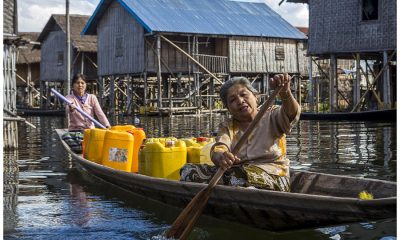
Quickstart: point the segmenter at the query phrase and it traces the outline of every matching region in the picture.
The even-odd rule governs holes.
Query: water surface
[[[104,182],[78,168],[60,144],[53,129],[67,126],[63,117],[31,117],[27,119],[36,125],[37,129],[26,128],[22,123],[19,127],[19,149],[15,151],[4,151],[4,239],[161,239],[160,236],[180,213],[180,209],[162,204],[125,191],[115,186]],[[291,160],[291,169],[301,169],[336,174],[396,181],[396,123],[374,122],[344,122],[302,121],[297,124],[288,137],[288,154]],[[389,219],[371,222],[357,223],[321,228],[282,232],[277,233],[249,227],[205,216],[201,218],[192,235],[192,239],[276,239],[280,240],[307,239],[396,239],[396,219]],[[148,137],[173,136],[177,137],[206,136],[213,135],[217,130],[218,124],[226,117],[222,116],[175,116],[171,118],[140,118],[141,122],[140,126],[144,128]],[[132,118],[119,118],[118,123],[132,123]],[[19,172],[12,171],[18,166]]]

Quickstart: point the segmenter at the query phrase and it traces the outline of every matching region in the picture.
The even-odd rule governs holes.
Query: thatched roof
[[[71,43],[78,51],[85,52],[97,52],[97,36],[81,36],[81,32],[89,19],[90,16],[83,15],[79,15],[71,14],[70,17],[70,31]],[[38,38],[38,42],[43,42],[51,31],[58,30],[62,31],[66,34],[66,18],[64,14],[52,14]]]
[[[34,42],[36,42],[40,32],[22,32],[18,33],[18,37],[19,37],[28,43],[23,46],[18,48],[18,52],[17,63],[18,64],[37,63],[40,62],[41,56],[40,50],[33,47],[35,46]]]

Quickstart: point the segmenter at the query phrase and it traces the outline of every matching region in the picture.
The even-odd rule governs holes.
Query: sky
[[[18,0],[18,32],[41,32],[43,28],[52,14],[65,14],[65,0]],[[282,0],[242,0],[240,1],[260,2],[264,2],[285,19],[294,26],[299,26],[308,27],[308,5],[304,4],[297,4],[285,2],[279,6],[278,4]],[[70,0],[70,14],[74,14],[91,15],[94,11],[100,0]]]

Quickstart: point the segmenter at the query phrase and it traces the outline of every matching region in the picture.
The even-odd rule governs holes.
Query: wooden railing
[[[228,57],[224,56],[209,55],[203,54],[195,54],[194,57],[206,68],[211,72],[214,73],[223,74],[227,74],[228,70]]]

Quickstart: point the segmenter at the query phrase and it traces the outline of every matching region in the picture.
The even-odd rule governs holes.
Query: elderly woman
[[[212,177],[219,166],[227,170],[222,178],[223,184],[228,185],[251,187],[280,191],[290,191],[289,166],[289,161],[286,156],[286,136],[290,131],[293,125],[298,121],[300,114],[300,107],[290,91],[290,77],[286,74],[279,74],[270,79],[270,87],[285,85],[279,95],[282,101],[282,107],[275,106],[271,107],[260,120],[250,136],[240,150],[236,156],[230,152],[258,113],[257,103],[258,101],[258,93],[251,85],[247,78],[241,77],[235,77],[225,82],[221,89],[220,94],[223,103],[229,111],[232,117],[226,121],[221,123],[219,127],[219,131],[216,143],[211,150],[211,159],[216,166],[190,164],[186,164],[181,170],[181,180],[187,181],[204,182],[208,182]],[[239,163],[244,160],[243,164],[237,165],[233,165]]]

